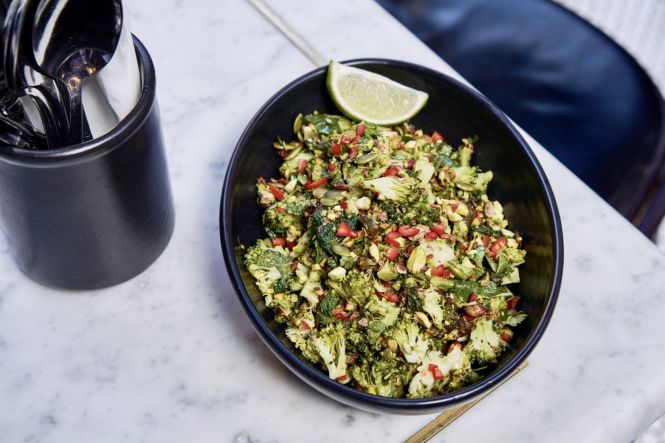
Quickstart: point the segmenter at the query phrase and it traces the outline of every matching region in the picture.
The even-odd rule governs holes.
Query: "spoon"
[[[122,8],[120,0],[40,0],[33,21],[32,52],[38,68],[47,75],[63,82],[66,87],[69,97],[69,144],[76,144],[92,139],[91,132],[82,110],[81,92],[84,81],[105,67],[111,59],[119,41],[122,24]]]
[[[0,113],[0,148],[15,147],[29,149],[43,149],[46,145],[46,140],[43,134],[39,134],[27,125],[13,120]]]
[[[48,143],[49,148],[62,146],[62,135],[68,132],[67,125],[66,112],[63,106],[64,96],[53,79],[44,76],[34,69],[34,60],[26,44],[30,31],[28,19],[33,13],[34,3],[29,0],[14,0],[7,6],[6,15],[3,27],[2,65],[7,86],[11,90],[13,90],[22,103],[25,112],[35,128],[44,130]]]

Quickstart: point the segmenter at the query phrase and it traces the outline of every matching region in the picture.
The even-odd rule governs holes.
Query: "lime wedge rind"
[[[337,107],[346,115],[355,120],[386,126],[396,125],[412,118],[425,106],[429,97],[427,93],[408,87],[379,74],[330,61],[326,82],[329,94]]]

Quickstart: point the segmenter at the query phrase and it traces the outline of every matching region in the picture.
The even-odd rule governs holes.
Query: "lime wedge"
[[[391,126],[408,120],[418,113],[425,105],[429,97],[427,93],[410,88],[381,75],[331,61],[329,65],[326,82],[328,91],[332,99],[340,110],[349,117],[357,120],[384,126]]]

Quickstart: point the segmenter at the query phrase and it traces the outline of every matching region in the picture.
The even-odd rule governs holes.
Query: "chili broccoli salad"
[[[342,116],[315,113],[297,117],[293,128],[298,139],[273,144],[283,159],[279,179],[257,178],[258,204],[265,208],[263,222],[267,236],[246,250],[245,263],[277,321],[284,324],[286,335],[308,360],[324,370],[331,379],[379,396],[421,398],[452,392],[478,380],[507,348],[513,335],[512,328],[525,319],[526,314],[516,309],[519,298],[508,287],[519,280],[519,267],[526,259],[519,234],[509,231],[501,203],[489,199],[485,192],[494,174],[470,164],[476,140],[468,137],[455,150],[440,133],[427,134],[407,123],[389,128],[354,122]]]

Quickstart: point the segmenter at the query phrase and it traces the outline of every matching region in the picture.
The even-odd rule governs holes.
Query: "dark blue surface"
[[[455,69],[627,218],[634,219],[663,162],[665,147],[663,101],[655,86],[635,60],[603,33],[567,10],[548,0],[377,0]]]

